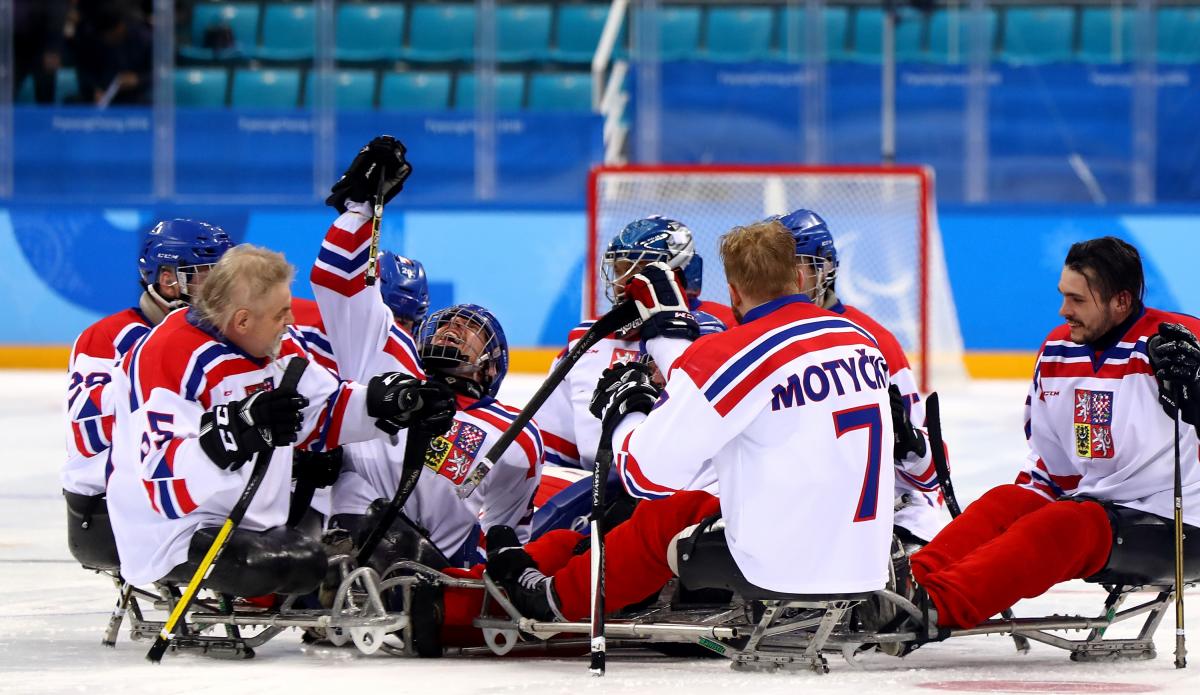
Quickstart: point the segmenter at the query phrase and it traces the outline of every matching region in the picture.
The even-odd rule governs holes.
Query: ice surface
[[[998,636],[960,638],[924,647],[903,660],[867,654],[861,670],[833,658],[829,675],[733,673],[724,660],[683,660],[637,653],[611,654],[608,675],[602,680],[588,676],[585,658],[448,658],[440,660],[405,660],[382,656],[364,657],[349,649],[303,647],[296,632],[285,633],[256,651],[259,656],[247,662],[226,662],[190,655],[170,655],[157,667],[143,660],[147,645],[122,634],[115,649],[102,648],[99,641],[116,593],[106,578],[82,570],[70,558],[65,545],[64,513],[57,474],[63,455],[60,399],[66,376],[55,372],[0,372],[0,608],[0,693],[208,693],[219,695],[238,693],[360,693],[375,692],[570,695],[667,692],[695,695],[742,693],[855,694],[957,691],[992,692],[1141,692],[1200,693],[1200,646],[1194,646],[1194,666],[1182,671],[1172,667],[1173,610],[1155,635],[1160,657],[1153,661],[1116,664],[1075,664],[1061,650],[1034,643],[1030,655],[1015,654],[1010,638]],[[1022,410],[1025,388],[1023,382],[976,382],[951,388],[942,395],[944,428],[950,447],[957,491],[964,505],[994,484],[1011,481],[1023,461]],[[1018,616],[1070,613],[1098,614],[1104,595],[1100,588],[1074,581],[1014,608]],[[522,404],[540,383],[537,378],[513,374],[501,392],[507,402]],[[1200,596],[1186,605],[1195,645],[1200,645]]]

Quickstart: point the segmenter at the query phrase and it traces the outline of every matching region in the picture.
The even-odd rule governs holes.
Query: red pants
[[[605,537],[605,606],[610,613],[645,599],[659,590],[674,576],[667,562],[667,549],[670,542],[680,531],[720,512],[718,499],[704,492],[679,492],[667,498],[642,502],[636,508],[631,518],[608,532]],[[581,534],[567,530],[555,530],[524,546],[543,573],[553,577],[562,613],[570,620],[583,620],[590,614],[590,551],[576,556],[573,550],[583,538]],[[480,644],[477,631],[470,627],[473,619],[480,615],[483,593],[473,590],[448,588],[444,595],[445,608],[443,642],[452,645]],[[456,576],[481,577],[485,565],[477,565],[469,570],[446,571]]]
[[[1062,581],[1090,576],[1104,567],[1112,547],[1112,529],[1105,509],[1095,502],[1049,501],[1033,491],[1012,484],[995,487],[966,509],[910,560],[915,581],[927,590],[938,612],[938,624],[947,627],[973,627],[1022,599],[1036,597]]]

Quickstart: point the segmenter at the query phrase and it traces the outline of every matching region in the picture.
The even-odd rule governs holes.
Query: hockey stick
[[[375,284],[378,276],[378,269],[377,260],[379,252],[379,246],[383,208],[384,173],[381,168],[373,209],[371,242],[369,248],[367,266],[364,280],[367,287]]]
[[[356,557],[356,562],[359,567],[367,566],[369,558],[395,521],[404,505],[414,490],[424,467],[424,457],[435,434],[419,428],[410,428],[407,433],[402,465],[401,478],[397,490],[368,536],[362,544]]]
[[[266,474],[273,454],[273,450],[257,453],[254,458],[254,466],[247,484],[188,583],[185,590],[172,611],[155,641],[147,653],[147,659],[158,664],[174,636],[175,629],[213,568],[234,528],[240,523]],[[295,388],[308,364],[306,360],[294,356],[286,368],[279,388]]]
[[[952,518],[957,518],[962,512],[953,488],[941,428],[939,395],[932,391],[926,399],[926,424],[931,454],[942,493]],[[1018,652],[1024,654],[1030,651],[1030,641],[1023,635],[1013,634],[1012,638]],[[1000,612],[1005,620],[1014,620],[1015,616],[1009,607]]]
[[[1186,652],[1184,618],[1184,594],[1183,509],[1183,501],[1181,476],[1180,429],[1181,412],[1177,406],[1174,421],[1174,523],[1176,608],[1175,667],[1179,669],[1186,667]],[[1181,400],[1177,392],[1175,400],[1177,405]]]
[[[603,517],[605,512],[605,494],[609,470],[614,457],[612,441],[615,428],[620,418],[612,418],[612,422],[603,424],[592,477],[592,507],[590,519],[591,587],[590,642],[591,647],[589,671],[596,676],[603,676],[605,672],[606,647],[605,628],[605,583],[604,578],[605,566]]]
[[[470,496],[502,455],[583,355],[600,340],[638,320],[640,316],[635,304],[631,301],[619,303],[606,314],[598,319],[558,363],[525,406],[496,442],[479,461],[469,477],[457,489],[458,497],[463,498]]]

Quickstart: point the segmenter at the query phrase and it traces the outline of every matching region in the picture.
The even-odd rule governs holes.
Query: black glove
[[[898,461],[905,461],[911,453],[918,458],[923,458],[927,450],[925,438],[921,432],[914,427],[910,419],[902,396],[898,387],[894,384],[889,386],[890,407],[894,431],[894,458]]]
[[[309,403],[308,399],[289,387],[258,392],[243,400],[217,406],[202,416],[199,439],[201,447],[211,460],[222,469],[237,470],[258,452],[289,445],[295,442],[303,420],[302,411]]]
[[[402,143],[388,134],[375,138],[363,147],[342,176],[331,189],[331,194],[325,202],[342,213],[346,212],[346,201],[373,203],[378,190],[380,176],[383,175],[383,204],[387,203],[400,192],[412,169],[405,157],[406,149]]]
[[[1181,415],[1182,420],[1194,427],[1200,427],[1200,343],[1192,332],[1183,325],[1165,322],[1159,326],[1158,333],[1147,342],[1151,366],[1159,385],[1159,402],[1168,416],[1174,418],[1177,410]]]
[[[682,274],[659,261],[648,265],[628,280],[624,288],[624,296],[634,302],[643,321],[639,331],[642,339],[650,339],[658,336],[694,340],[699,336],[699,326],[694,316],[688,308]]]
[[[376,375],[368,382],[367,401],[367,415],[377,418],[376,425],[389,434],[395,434],[399,429],[413,427],[432,434],[444,434],[451,426],[456,409],[454,394],[447,385],[439,381],[423,381],[399,372]]]
[[[649,413],[658,399],[661,389],[654,385],[652,379],[652,370],[649,365],[636,361],[610,367],[603,373],[591,400],[589,411],[595,416],[607,424],[610,417],[620,418],[633,411]]]
[[[324,452],[313,452],[297,448],[293,453],[293,476],[298,484],[306,482],[316,489],[324,488],[333,484],[338,479],[343,463],[343,451],[341,446]]]

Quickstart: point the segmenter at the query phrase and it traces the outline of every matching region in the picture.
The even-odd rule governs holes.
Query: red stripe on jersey
[[[621,455],[619,469],[640,489],[649,493],[667,495],[674,494],[677,490],[657,484],[649,480],[641,470],[637,460],[628,449],[633,430],[625,438],[619,451]]]
[[[142,480],[153,511],[162,514],[156,500],[155,486],[152,481]]]
[[[528,469],[526,478],[532,478],[536,473],[539,460],[536,443],[528,430],[522,428],[515,440],[525,454],[528,462]],[[476,408],[469,413],[475,416],[497,428],[501,432],[505,431],[511,423],[492,413],[488,412],[482,408]]]
[[[87,446],[86,439],[83,435],[82,428],[78,422],[72,421],[71,428],[77,450],[82,453],[88,456],[92,456],[96,453]]]
[[[131,325],[140,325],[149,327],[149,325],[138,311],[129,308],[101,319],[84,330],[76,340],[70,359],[73,365],[76,355],[86,355],[102,359],[112,359],[116,357],[116,343],[122,332]]]
[[[326,449],[330,449],[340,445],[342,443],[340,439],[340,429],[350,398],[350,388],[344,383],[339,385],[339,389],[332,413],[328,433],[326,437]]]
[[[573,443],[546,430],[542,430],[541,433],[545,444],[548,448],[572,459],[579,460],[579,452],[577,446]]]
[[[1131,374],[1142,374],[1153,375],[1153,371],[1148,363],[1139,358],[1130,358],[1128,362],[1123,364],[1104,363],[1099,370],[1094,370],[1091,361],[1068,362],[1048,361],[1044,360],[1039,363],[1040,374],[1041,378],[1097,378],[1120,379]]]
[[[347,254],[352,254],[360,248],[370,237],[372,230],[372,221],[368,219],[354,231],[348,231],[339,227],[335,224],[330,227],[325,238],[326,243],[343,251]]]
[[[183,438],[175,438],[170,441],[164,453],[164,460],[169,470],[174,474],[174,461],[175,453],[182,444],[184,440]]]
[[[423,379],[425,376],[422,370],[411,353],[403,343],[397,338],[389,333],[389,334],[384,346],[383,351],[397,360],[404,371]]]
[[[715,409],[721,416],[725,416],[735,407],[757,386],[778,369],[803,354],[832,347],[845,346],[868,346],[863,336],[855,331],[823,335],[785,344],[740,377],[735,386],[731,389],[715,403]]]
[[[182,479],[175,479],[170,482],[176,498],[178,512],[182,515],[189,514],[197,508],[197,506],[190,496],[187,489],[186,482]]]
[[[931,463],[925,471],[919,474],[914,473],[910,471],[906,471],[908,475],[909,475],[919,482],[924,483],[931,481],[936,473],[936,464]]]
[[[365,289],[365,271],[348,279],[314,265],[310,273],[310,281],[316,285],[333,291],[348,297],[353,296]]]
[[[901,369],[910,368],[906,355],[902,347],[893,334],[867,314],[855,307],[846,305],[844,311],[843,316],[867,330],[876,340],[889,368],[889,374],[896,375]]]

